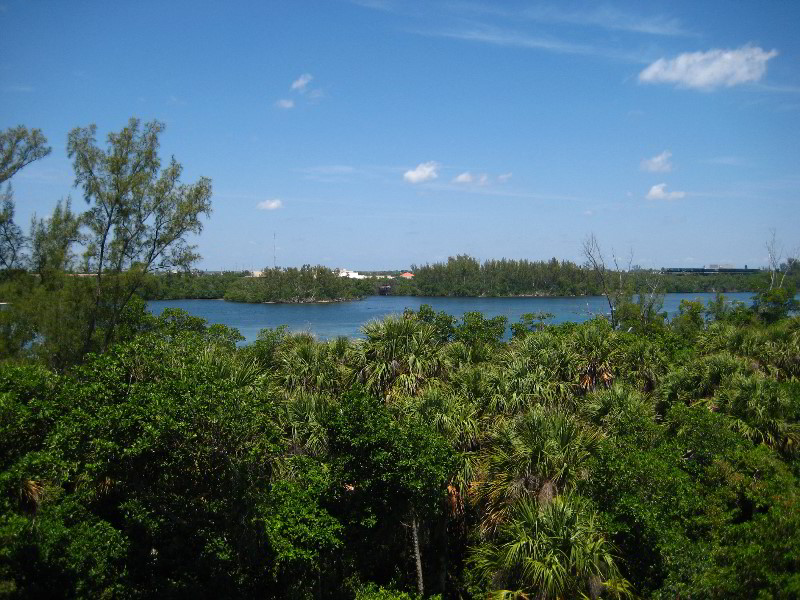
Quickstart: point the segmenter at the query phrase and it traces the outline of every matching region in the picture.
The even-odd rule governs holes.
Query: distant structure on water
[[[665,274],[674,274],[679,275],[684,274],[701,275],[724,274],[756,274],[761,272],[761,269],[748,268],[746,264],[743,268],[738,268],[731,265],[724,265],[710,264],[708,268],[679,267],[675,268],[662,268],[661,272]]]

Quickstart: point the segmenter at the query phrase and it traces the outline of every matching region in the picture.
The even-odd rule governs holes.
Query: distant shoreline
[[[183,297],[176,297],[156,299],[147,299],[147,301],[171,301],[194,300],[224,301],[233,304],[299,305],[310,304],[333,304],[362,301],[371,296],[380,296],[380,294],[368,294],[364,296],[349,298],[303,300],[276,300],[253,302],[230,300],[223,297],[211,298]],[[544,299],[557,298],[573,299],[578,298],[594,298],[603,297],[603,294],[558,294],[537,293],[533,294],[499,295],[472,295],[466,296],[444,295],[400,294],[386,296],[388,297],[426,298],[437,299],[443,298],[452,299],[521,299],[540,298]],[[719,292],[712,290],[700,290],[684,292],[665,292],[665,294],[679,294],[683,295],[694,294],[739,294],[743,293],[756,294],[756,290],[737,290]]]

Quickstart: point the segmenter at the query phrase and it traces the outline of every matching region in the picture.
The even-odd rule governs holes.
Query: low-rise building
[[[364,279],[367,277],[364,275],[360,275],[357,271],[353,271],[348,269],[338,268],[337,272],[340,277],[343,277],[355,279]]]

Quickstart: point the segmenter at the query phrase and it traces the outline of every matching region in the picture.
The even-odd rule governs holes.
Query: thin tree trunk
[[[446,512],[437,521],[436,533],[438,544],[437,579],[438,588],[433,592],[444,595],[446,590],[448,565],[448,517]]]
[[[418,592],[421,597],[424,596],[424,588],[422,566],[422,562],[420,550],[418,531],[418,524],[415,515],[412,518],[412,533],[414,549],[416,564],[417,576]]]

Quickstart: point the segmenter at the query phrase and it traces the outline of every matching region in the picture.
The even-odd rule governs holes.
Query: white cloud
[[[292,109],[295,105],[294,101],[291,99],[279,99],[274,105],[279,108],[289,110],[287,109]]]
[[[291,90],[295,91],[299,91],[300,93],[304,93],[309,83],[312,81],[313,77],[311,74],[305,73],[298,77],[291,85]]]
[[[276,199],[265,200],[257,204],[257,208],[260,210],[266,210],[270,211],[280,209],[283,205],[281,200],[276,198]]]
[[[404,173],[404,179],[409,182],[414,184],[429,181],[437,178],[440,165],[434,161],[429,161],[418,165],[415,169],[409,170]]]
[[[722,86],[729,87],[739,84],[758,81],[766,74],[767,61],[778,55],[777,50],[766,51],[759,47],[747,46],[732,50],[714,49],[704,52],[684,53],[673,59],[660,58],[639,73],[639,81],[646,83],[673,83],[681,87],[685,87],[708,90]]]
[[[653,200],[668,200],[679,199],[685,197],[686,193],[682,191],[666,192],[666,183],[662,183],[652,186],[646,196],[646,199]]]
[[[481,186],[485,186],[491,184],[491,179],[489,175],[485,173],[479,174],[474,174],[468,171],[466,171],[453,178],[452,183],[461,184],[475,184]],[[511,173],[505,173],[497,177],[497,181],[502,183],[508,181],[511,177]]]
[[[664,152],[654,157],[647,159],[643,159],[640,164],[641,170],[649,172],[669,172],[673,169],[670,160],[672,153],[666,149]]]

